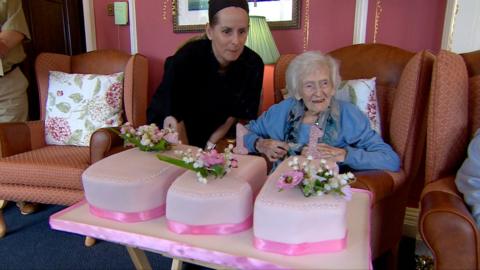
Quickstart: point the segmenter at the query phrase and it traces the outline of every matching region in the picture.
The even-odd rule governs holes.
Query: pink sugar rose
[[[121,133],[122,134],[131,133],[131,134],[135,133],[135,130],[131,124],[132,123],[127,122],[123,125],[122,125],[120,129]]]
[[[304,177],[304,173],[300,171],[294,170],[283,173],[281,176],[278,180],[276,184],[276,186],[280,189],[289,189],[294,187],[301,183]]]
[[[231,162],[231,167],[234,168],[238,168],[238,161],[236,159],[232,159]]]
[[[224,164],[225,160],[223,155],[216,152],[218,151],[215,150],[211,150],[213,151],[207,152],[201,155],[201,158],[204,164],[208,167],[219,164]]]
[[[163,140],[164,139],[168,142],[172,144],[177,144],[178,142],[178,134],[175,132],[168,132],[167,134],[163,136]]]

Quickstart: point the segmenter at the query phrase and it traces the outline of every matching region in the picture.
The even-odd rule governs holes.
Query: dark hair
[[[209,0],[209,7],[208,12],[209,18],[209,22],[212,26],[216,24],[218,20],[216,14],[221,10],[228,7],[238,7],[244,9],[247,13],[248,15],[249,11],[248,2],[247,0]]]

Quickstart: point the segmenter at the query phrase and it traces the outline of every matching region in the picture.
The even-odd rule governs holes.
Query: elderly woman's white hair
[[[330,69],[330,78],[332,82],[334,89],[337,89],[341,81],[341,78],[339,72],[339,65],[336,59],[328,55],[325,55],[318,51],[310,51],[301,54],[294,58],[287,68],[286,75],[286,85],[289,97],[295,97],[297,100],[301,98],[299,94],[302,87],[304,77],[308,75],[315,70],[321,67],[326,66]]]

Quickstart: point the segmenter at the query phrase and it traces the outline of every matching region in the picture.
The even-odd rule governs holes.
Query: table
[[[173,258],[172,269],[181,269],[181,262],[187,261],[206,266],[219,269],[235,268],[240,269],[371,269],[370,226],[371,192],[355,189],[351,200],[348,204],[347,216],[348,228],[347,248],[340,252],[307,255],[301,256],[288,256],[260,251],[253,247],[253,229],[230,235],[179,235],[168,231],[165,216],[144,222],[132,223],[123,223],[100,218],[90,214],[86,200],[82,201],[51,216],[49,225],[54,229],[74,233],[116,243],[127,246],[129,254],[137,269],[151,269],[143,250],[155,252],[165,256]]]

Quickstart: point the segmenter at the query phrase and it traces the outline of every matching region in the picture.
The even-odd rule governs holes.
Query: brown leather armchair
[[[396,173],[385,171],[365,171],[356,173],[357,180],[354,184],[355,187],[369,190],[373,193],[371,242],[372,246],[372,258],[376,258],[390,251],[389,262],[394,268],[398,245],[401,238],[406,205],[410,184],[422,175],[422,157],[424,152],[425,130],[424,114],[430,85],[431,72],[434,56],[426,51],[416,53],[410,52],[391,46],[379,44],[363,44],[348,46],[328,53],[340,61],[340,72],[343,80],[376,77],[377,98],[380,106],[383,139],[391,145],[399,155],[402,162],[400,171]],[[296,55],[282,55],[276,64],[275,79],[276,103],[283,98],[279,90],[285,87],[285,71],[289,63]]]
[[[41,107],[41,120],[13,123],[0,123],[0,198],[13,201],[24,201],[50,204],[71,205],[83,199],[83,188],[81,180],[81,174],[87,167],[110,153],[118,151],[122,143],[118,136],[110,136],[110,131],[104,129],[94,133],[91,138],[90,147],[47,145],[44,138],[44,125],[48,87],[49,71],[54,70],[69,73],[94,74],[109,74],[124,71],[124,93],[123,102],[124,118],[135,126],[146,124],[146,113],[148,70],[147,58],[139,54],[131,55],[116,50],[100,50],[73,56],[49,53],[40,53],[36,59],[35,68]],[[6,231],[6,226],[0,208],[0,238]]]
[[[457,189],[455,183],[456,173],[465,159],[468,144],[475,131],[480,127],[480,50],[460,55],[445,51],[440,52],[434,65],[431,93],[428,112],[427,146],[425,187],[422,193],[419,227],[421,235],[427,246],[431,249],[435,263],[435,269],[480,269],[480,243],[479,232],[461,193]]]

